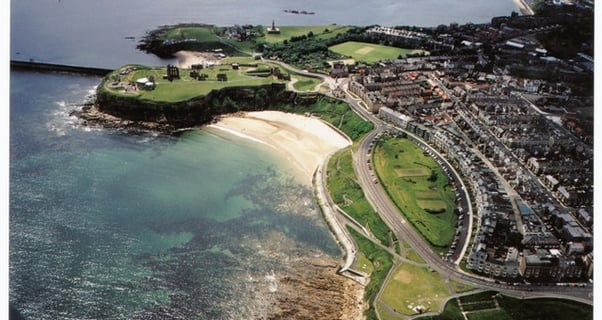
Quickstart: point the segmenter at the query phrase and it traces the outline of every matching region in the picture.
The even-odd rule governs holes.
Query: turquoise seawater
[[[166,318],[195,319],[239,319],[241,314],[260,316],[265,307],[262,295],[269,293],[263,276],[284,270],[289,255],[327,254],[338,258],[340,252],[318,211],[309,186],[298,183],[277,158],[258,144],[201,130],[192,130],[176,136],[145,134],[133,135],[111,130],[85,128],[68,115],[72,102],[82,101],[100,79],[69,75],[13,72],[11,78],[10,233],[10,302],[26,319],[162,319]]]

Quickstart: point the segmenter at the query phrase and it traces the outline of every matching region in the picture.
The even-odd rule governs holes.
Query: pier
[[[90,75],[105,76],[109,73],[113,71],[113,69],[98,68],[82,66],[78,66],[57,64],[46,63],[30,61],[26,61],[10,60],[10,66],[11,70],[26,70],[30,71],[53,72],[57,72],[72,73]]]

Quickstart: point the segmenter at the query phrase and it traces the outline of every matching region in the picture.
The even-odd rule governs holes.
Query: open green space
[[[357,61],[362,61],[371,64],[382,60],[398,58],[400,55],[403,56],[413,51],[413,49],[406,49],[381,45],[354,41],[349,41],[329,47],[331,51],[347,56],[351,57]]]
[[[355,141],[373,129],[373,123],[364,120],[354,112],[348,104],[338,100],[332,99],[320,99],[318,102],[310,106],[303,108],[303,112],[308,112],[318,116],[323,120],[331,124],[345,133],[351,139]],[[290,110],[290,112],[295,112],[294,110]]]
[[[327,184],[331,197],[336,204],[367,229],[385,246],[391,246],[392,244],[390,239],[391,231],[377,213],[373,209],[365,197],[364,193],[357,180],[352,164],[351,150],[348,148],[333,155],[329,161],[327,169],[327,173],[328,177]]]
[[[354,266],[354,270],[356,270],[364,272],[367,274],[371,274],[373,272],[374,268],[373,264],[372,263],[366,256],[363,252],[358,252],[356,260]]]
[[[210,42],[219,41],[219,39],[213,31],[213,27],[209,26],[204,27],[198,26],[190,26],[188,27],[179,27],[169,28],[160,38],[161,40],[165,40],[169,39],[174,40],[182,40],[193,39],[200,42]]]
[[[352,228],[347,227],[359,249],[372,264],[374,267],[373,271],[370,276],[370,282],[365,286],[364,295],[364,299],[371,306],[363,312],[367,320],[374,320],[378,319],[374,305],[376,297],[389,271],[393,265],[393,257],[385,250],[378,246],[368,239],[363,236]]]
[[[290,78],[298,80],[293,83],[293,86],[296,90],[301,91],[315,91],[317,85],[321,83],[322,82],[320,79],[311,77],[306,77],[298,75],[294,75]]]
[[[569,300],[547,298],[527,299],[521,299],[509,297],[492,291],[488,291],[450,300],[446,305],[443,313],[437,316],[417,318],[422,320],[433,319],[431,320],[465,319],[462,314],[462,311],[466,312],[466,318],[476,320],[536,320],[543,319],[566,320],[580,319],[589,320],[593,319],[593,306]],[[461,308],[458,301],[461,300]]]
[[[454,212],[455,206],[454,191],[442,169],[438,165],[434,159],[424,153],[423,150],[406,138],[388,137],[378,142],[374,150],[374,168],[388,193],[394,202],[412,224],[425,238],[430,244],[441,249],[451,244],[455,231],[455,225],[457,218]]]
[[[281,82],[274,77],[259,77],[250,75],[244,71],[251,68],[243,68],[234,71],[230,65],[217,65],[213,67],[203,69],[198,71],[207,75],[207,79],[202,81],[192,78],[189,69],[180,69],[180,79],[175,79],[171,81],[162,78],[167,74],[166,67],[158,67],[154,68],[136,65],[133,71],[123,75],[118,75],[122,71],[129,67],[127,66],[118,69],[108,76],[108,80],[104,82],[104,89],[118,95],[130,96],[134,96],[144,100],[160,102],[175,102],[184,101],[207,94],[213,90],[221,89],[225,87],[232,87],[253,86]],[[145,89],[141,88],[135,89],[127,84],[133,83],[142,78],[154,78],[156,85],[154,89]],[[228,81],[218,81],[217,74],[225,74]],[[262,65],[269,68],[269,64],[263,62]]]
[[[423,259],[415,250],[411,249],[407,251],[406,255],[406,259],[418,263],[425,263],[425,261]]]
[[[280,29],[280,34],[267,34],[267,28],[263,40],[267,43],[275,43],[284,42],[284,40],[289,41],[292,37],[296,37],[307,36],[311,32],[315,38],[326,39],[336,36],[338,34],[348,31],[351,27],[332,25],[299,26],[280,26],[276,25],[276,27]]]
[[[475,289],[475,288],[469,285],[455,281],[450,279],[449,282],[450,287],[454,290],[455,293],[463,293],[471,291]]]
[[[438,312],[443,303],[449,296],[449,291],[444,281],[438,273],[430,270],[425,267],[421,267],[406,263],[402,263],[393,273],[382,292],[381,299],[392,308],[398,312],[409,316],[425,312]]]

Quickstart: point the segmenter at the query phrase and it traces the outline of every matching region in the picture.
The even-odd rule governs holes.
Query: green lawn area
[[[377,143],[374,152],[374,168],[387,191],[394,202],[412,224],[425,238],[432,245],[440,249],[450,245],[453,239],[457,217],[454,212],[455,206],[454,192],[449,184],[447,177],[434,159],[427,155],[418,147],[409,140],[404,138],[387,138]]]
[[[161,102],[175,102],[188,100],[195,97],[208,94],[211,90],[234,86],[251,86],[268,84],[278,82],[282,82],[272,77],[258,77],[250,76],[245,74],[245,67],[238,70],[233,70],[229,64],[216,66],[212,68],[207,68],[199,71],[208,75],[207,80],[201,81],[191,78],[189,74],[191,70],[185,69],[180,69],[180,79],[169,81],[162,78],[167,73],[165,67],[161,67],[153,68],[141,66],[136,66],[136,70],[122,76],[119,82],[126,85],[130,81],[134,82],[138,79],[146,77],[154,77],[156,84],[156,88],[152,90],[139,89],[138,91],[133,91],[125,92],[122,86],[110,87],[116,74],[128,66],[118,69],[108,76],[109,80],[105,82],[105,89],[115,94],[127,96],[138,97],[143,100],[147,100]],[[217,75],[221,73],[226,74],[228,81],[217,81]]]
[[[364,295],[364,300],[370,305],[369,309],[365,310],[364,315],[367,320],[374,320],[378,319],[374,307],[375,299],[389,271],[393,265],[392,257],[389,253],[372,242],[350,227],[347,227],[359,249],[372,264],[374,268],[371,274],[369,283],[365,286]]]
[[[201,42],[210,42],[219,41],[218,37],[214,33],[211,27],[203,27],[195,26],[193,27],[178,27],[172,28],[168,30],[161,37],[161,39],[175,39],[179,40],[190,39],[195,39]]]
[[[292,79],[297,79],[297,80],[293,85],[293,86],[296,90],[303,91],[315,91],[317,85],[321,83],[322,82],[320,79],[311,77],[307,77],[299,75],[296,74],[291,76]]]
[[[292,37],[306,35],[312,31],[315,37],[325,39],[336,36],[337,34],[346,32],[350,27],[331,25],[300,26],[280,26],[276,25],[276,27],[280,29],[280,34],[267,34],[267,28],[263,40],[267,43],[277,43],[285,41],[283,40],[288,40]],[[329,32],[325,32],[326,29]]]
[[[357,256],[357,259],[355,263],[353,268],[356,270],[364,272],[368,274],[372,273],[374,269],[374,267],[372,263],[366,256],[363,252],[359,252]]]
[[[443,303],[449,296],[449,291],[444,281],[437,272],[433,272],[424,267],[419,267],[406,263],[402,263],[394,272],[383,291],[381,299],[397,312],[407,315],[414,315],[418,313],[413,308],[420,306],[425,307],[424,312],[438,312]]]
[[[329,161],[327,169],[328,175],[327,186],[333,201],[346,212],[374,234],[379,241],[386,246],[391,246],[390,235],[391,231],[376,212],[374,211],[364,195],[364,193],[357,181],[357,178],[353,169],[350,148],[336,153]]]
[[[406,258],[407,259],[414,262],[421,263],[425,263],[425,262],[420,255],[417,254],[415,250],[410,249],[410,250],[407,251]]]
[[[370,64],[387,59],[395,59],[399,57],[397,56],[409,54],[414,49],[405,49],[361,42],[349,41],[329,47],[331,51],[347,56],[351,57],[357,61],[362,61]]]
[[[345,133],[351,140],[355,141],[373,129],[373,123],[365,121],[360,117],[350,108],[348,104],[338,100],[322,98],[316,103],[307,108],[302,109],[303,112],[309,112],[320,117],[321,119],[330,123]],[[290,112],[297,112],[294,110],[290,110]]]
[[[452,280],[449,280],[449,284],[452,289],[457,293],[463,293],[468,292],[475,289],[475,288],[469,285]]]
[[[566,320],[580,319],[581,320],[589,320],[593,319],[593,306],[569,300],[547,298],[529,299],[519,299],[501,295],[496,295],[496,292],[488,291],[458,298],[462,301],[462,310],[472,309],[478,311],[471,311],[466,313],[468,319],[477,320],[538,320],[543,319]],[[457,301],[459,299],[452,299],[447,303],[444,311],[441,315],[429,317],[417,318],[423,320],[430,319],[435,320],[464,319]],[[487,309],[495,306],[496,300],[500,308],[493,310]]]

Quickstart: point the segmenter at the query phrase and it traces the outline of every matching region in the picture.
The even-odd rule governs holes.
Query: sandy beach
[[[318,119],[312,117],[276,111],[262,111],[258,112],[248,112],[224,116],[216,123],[207,127],[238,135],[256,143],[263,143],[273,148],[295,167],[304,180],[310,183],[314,171],[317,166],[326,156],[335,151],[351,145],[351,141]]]
[[[191,68],[191,65],[196,64],[203,64],[206,62],[211,62],[215,64],[219,63],[219,59],[213,54],[209,52],[185,51],[179,51],[173,54],[177,59],[176,66],[180,68]]]

